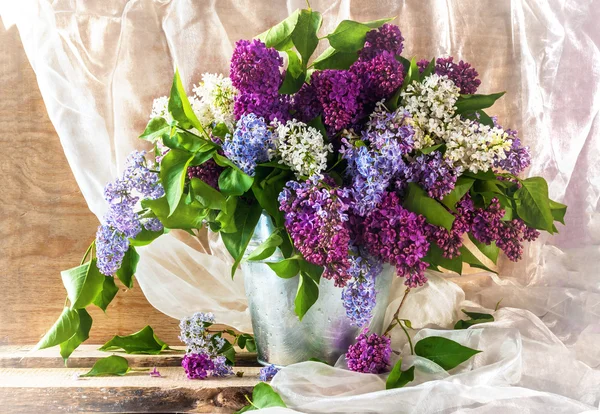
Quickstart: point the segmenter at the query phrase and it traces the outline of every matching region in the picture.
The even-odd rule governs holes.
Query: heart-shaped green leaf
[[[410,382],[414,380],[414,374],[415,366],[411,366],[410,368],[405,371],[401,371],[402,359],[400,359],[394,366],[391,371],[386,381],[386,389],[390,389],[401,388]]]
[[[414,350],[417,355],[433,361],[447,371],[452,369],[464,362],[481,351],[469,348],[447,338],[436,336],[430,336],[417,342]]]
[[[155,355],[165,350],[169,349],[168,345],[161,340],[155,335],[153,330],[150,326],[146,326],[141,330],[133,334],[126,336],[115,336],[109,341],[102,346],[99,350],[104,351],[112,351],[120,349],[129,354],[150,354]]]
[[[129,367],[127,359],[117,355],[113,355],[108,357],[97,360],[90,371],[80,377],[112,376],[113,375],[118,376],[122,376],[126,374],[131,370]]]
[[[67,291],[68,296],[72,309],[77,309],[84,308],[90,304],[100,292],[102,288],[105,276],[101,274],[96,264],[96,259],[92,259],[91,261],[77,267],[67,270],[61,272],[61,277],[64,285]]]

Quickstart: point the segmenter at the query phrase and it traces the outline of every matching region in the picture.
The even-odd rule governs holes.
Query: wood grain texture
[[[105,377],[77,378],[77,374],[86,373],[87,369],[53,369],[49,368],[31,369],[0,368],[0,399],[3,413],[29,413],[40,412],[40,407],[45,407],[44,412],[52,413],[71,412],[181,412],[204,413],[232,413],[247,404],[245,395],[251,395],[253,386],[258,383],[259,368],[242,368],[243,376],[236,376],[206,380],[188,380],[182,368],[168,367],[161,367],[161,378],[150,377],[147,372],[135,372],[119,377]]]
[[[0,127],[1,179],[0,215],[0,344],[34,344],[54,322],[60,313],[66,296],[60,277],[60,271],[77,265],[94,236],[98,222],[88,209],[65,158],[59,139],[49,119],[31,67],[24,52],[17,31],[14,27],[7,31],[0,24]],[[121,290],[105,314],[95,307],[90,312],[94,320],[90,339],[91,343],[103,343],[116,334],[130,334],[150,324],[158,336],[169,344],[179,344],[177,321],[160,313],[149,304],[138,287],[128,291],[120,284]]]
[[[114,354],[122,356],[129,361],[130,366],[141,367],[167,366],[174,367],[179,367],[185,350],[185,346],[174,346],[172,351],[164,351],[157,355],[127,354],[123,352],[105,352],[97,350],[101,345],[84,344],[74,351],[68,361],[68,368],[91,368],[98,359]],[[15,346],[5,345],[0,347],[0,368],[65,368],[64,362],[57,348],[52,348],[31,352],[32,346]],[[256,353],[242,351],[236,348],[236,361],[235,366],[248,367],[256,367],[260,366],[257,361]]]

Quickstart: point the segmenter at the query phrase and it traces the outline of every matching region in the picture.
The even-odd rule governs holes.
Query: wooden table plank
[[[125,357],[132,367],[180,367],[185,347],[178,346],[172,351],[163,352],[159,355],[134,355],[121,352],[105,352],[97,350],[101,345],[84,344],[77,349],[68,360],[68,368],[90,368],[99,359],[115,354]],[[34,352],[30,352],[33,346],[0,346],[0,368],[64,368],[65,366],[58,348],[45,349]],[[259,367],[255,353],[249,353],[238,349],[235,365],[243,367]]]
[[[160,412],[225,413],[237,410],[246,404],[245,395],[250,395],[253,387],[258,383],[259,367],[244,367],[235,369],[244,372],[243,377],[213,378],[206,380],[188,380],[182,368],[170,367],[160,367],[161,378],[150,377],[148,372],[133,372],[121,377],[109,377],[77,378],[77,374],[84,374],[87,369],[73,368],[0,368],[0,399],[4,413],[39,412],[40,407],[46,407],[45,412]]]

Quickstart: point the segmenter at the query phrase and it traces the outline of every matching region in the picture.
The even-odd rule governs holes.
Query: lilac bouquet
[[[232,277],[242,260],[257,223],[265,213],[277,229],[246,260],[266,260],[278,249],[285,259],[268,265],[281,277],[300,277],[295,310],[300,319],[317,300],[320,277],[332,280],[338,288],[349,319],[360,328],[369,324],[377,297],[375,282],[384,264],[392,265],[409,289],[427,283],[426,269],[461,272],[464,264],[490,270],[464,243],[467,239],[495,264],[501,251],[513,262],[523,257],[523,242],[536,239],[541,231],[556,233],[555,221],[563,222],[566,206],[549,199],[547,182],[541,177],[518,178],[531,161],[515,130],[505,128],[486,112],[504,93],[476,94],[481,83],[477,71],[466,62],[449,57],[420,60],[403,57],[404,39],[399,28],[385,19],[363,23],[345,20],[331,33],[317,37],[323,19],[317,11],[300,10],[253,40],[238,40],[231,58],[229,77],[206,73],[189,97],[176,71],[169,97],[155,99],[149,123],[140,137],[152,151],[132,153],[122,176],[106,187],[105,195],[110,207],[91,250],[92,260],[63,274],[71,305],[60,318],[75,319],[92,303],[105,309],[114,296],[114,274],[130,287],[138,258],[135,248],[147,244],[171,229],[194,231],[204,228],[221,233],[222,241],[234,260]],[[214,368],[214,360],[198,361],[189,359],[189,371],[200,376]],[[316,59],[311,57],[324,38],[330,44]],[[86,274],[85,283],[75,283],[80,274]]]

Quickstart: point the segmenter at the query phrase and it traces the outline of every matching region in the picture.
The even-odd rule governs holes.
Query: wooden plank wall
[[[49,119],[32,69],[23,50],[17,31],[14,27],[7,31],[0,25],[0,272],[0,345],[35,343],[54,322],[62,309],[66,294],[60,278],[60,271],[76,265],[95,234],[97,219],[90,213],[71,172],[54,128]],[[150,324],[161,338],[171,345],[179,344],[177,322],[154,309],[147,301],[138,287],[126,292],[122,285],[122,290],[108,309],[106,316],[98,308],[91,311],[94,322],[89,343],[102,343],[115,334],[129,334]]]

